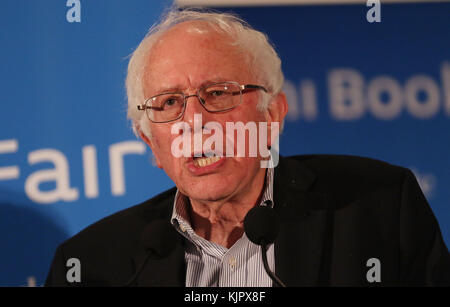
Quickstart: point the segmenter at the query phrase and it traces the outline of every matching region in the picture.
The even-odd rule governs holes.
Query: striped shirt
[[[272,287],[272,281],[265,271],[262,260],[262,252],[260,246],[253,243],[248,239],[245,233],[229,249],[225,247],[205,239],[196,234],[191,225],[188,212],[189,200],[186,196],[177,191],[174,202],[174,207],[171,222],[174,227],[186,238],[185,260],[187,269],[186,274],[186,287]],[[270,200],[273,207],[273,168],[267,168],[265,186],[260,205],[266,205],[265,201]],[[267,258],[270,269],[274,271],[275,264],[274,253],[274,243],[268,246],[267,254]]]

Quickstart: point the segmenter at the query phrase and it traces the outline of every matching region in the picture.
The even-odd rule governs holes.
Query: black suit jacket
[[[281,219],[281,228],[275,243],[275,270],[280,279],[288,286],[297,286],[434,285],[450,285],[450,256],[441,236],[438,224],[411,171],[379,161],[358,157],[331,155],[305,155],[281,159],[275,170],[274,189],[274,207]],[[165,219],[169,223],[176,189],[173,188],[139,205],[124,210],[95,223],[60,245],[57,250],[46,282],[47,286],[81,285],[86,286],[119,286],[125,284],[144,261],[146,253],[140,242],[141,235],[147,224],[157,219]],[[159,259],[151,258],[135,283],[139,286],[185,286],[184,242],[181,235],[175,240],[176,248],[168,255]],[[65,276],[69,268],[66,264],[68,258],[78,258],[81,264],[81,283],[68,283]],[[380,282],[369,282],[366,276],[373,265],[367,261],[373,257],[379,260]]]

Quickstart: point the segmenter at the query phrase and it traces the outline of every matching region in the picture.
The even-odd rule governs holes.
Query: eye
[[[162,107],[164,108],[162,109],[171,108],[178,105],[180,103],[180,99],[176,97],[171,97],[166,99],[165,99]]]
[[[217,90],[213,90],[215,91],[211,91],[209,94],[214,97],[219,97],[224,95],[225,93],[225,91]]]
[[[164,105],[168,106],[172,106],[176,104],[176,99],[169,99],[167,100],[166,100]]]

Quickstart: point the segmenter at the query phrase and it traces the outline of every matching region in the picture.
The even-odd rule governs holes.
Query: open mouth
[[[198,157],[193,159],[193,162],[196,167],[204,167],[212,164],[220,160],[222,158],[218,156],[213,156],[215,157]]]

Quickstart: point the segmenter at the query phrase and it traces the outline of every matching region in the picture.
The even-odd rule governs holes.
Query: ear
[[[280,92],[273,97],[269,103],[268,108],[266,112],[266,117],[267,125],[268,145],[270,146],[272,145],[271,132],[275,127],[272,123],[278,123],[278,134],[281,129],[281,123],[283,122],[286,115],[288,111],[288,105],[287,101],[286,96],[284,92]]]
[[[160,160],[158,157],[156,153],[156,147],[151,138],[147,137],[142,131],[142,130],[138,128],[137,130],[140,137],[150,148],[152,152],[154,160],[154,165],[155,163],[157,167],[162,169],[162,163],[161,165]]]

